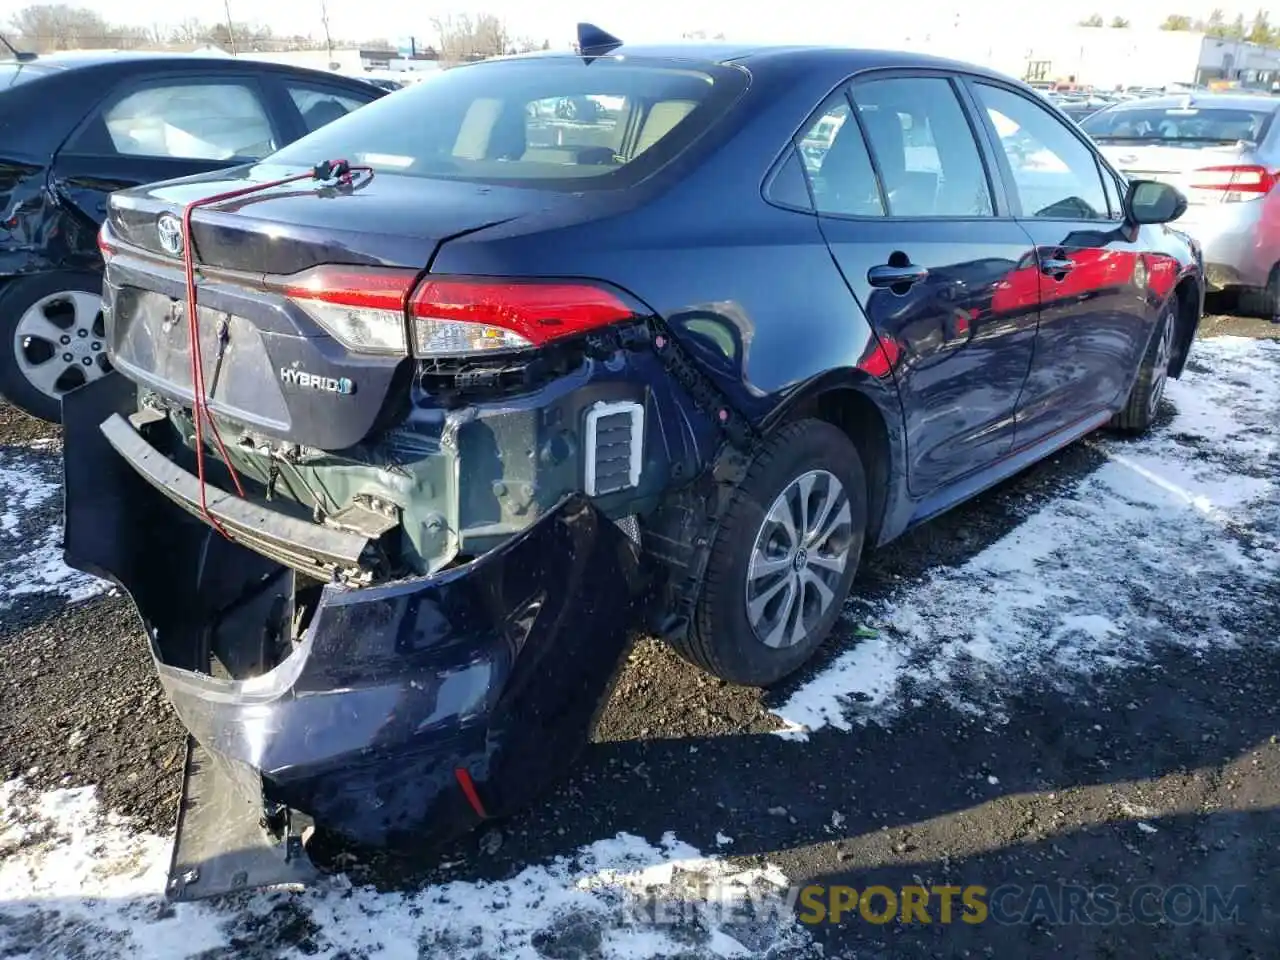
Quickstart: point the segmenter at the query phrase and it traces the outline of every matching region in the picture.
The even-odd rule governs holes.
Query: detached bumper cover
[[[571,496],[523,533],[467,565],[437,575],[360,588],[326,584],[303,638],[283,661],[265,672],[230,671],[241,680],[211,675],[211,653],[257,650],[271,611],[292,600],[294,571],[273,557],[229,541],[190,514],[196,479],[154,451],[119,414],[135,402],[131,384],[110,375],[68,395],[64,403],[67,563],[113,580],[131,594],[148,632],[160,679],[189,732],[252,804],[299,811],[320,825],[361,843],[380,846],[441,840],[470,828],[484,816],[502,815],[525,805],[562,774],[584,744],[628,641],[630,605],[643,585],[636,546],[582,496]],[[296,556],[315,555],[316,525],[293,521],[312,528],[291,538],[273,527],[272,542]],[[246,532],[262,519],[223,498],[213,502],[232,528]],[[345,544],[328,551],[334,560],[350,558]]]

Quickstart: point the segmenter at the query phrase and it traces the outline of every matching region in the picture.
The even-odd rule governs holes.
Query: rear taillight
[[[627,319],[635,314],[621,299],[603,287],[584,283],[442,278],[427,277],[414,294],[410,306],[414,332],[414,353],[422,357],[449,357],[494,351],[536,348],[560,338],[574,336]]]
[[[409,270],[329,266],[320,266],[289,277],[281,284],[283,292],[344,346],[356,352],[407,355],[405,304],[417,273]]]
[[[606,287],[586,282],[427,277],[414,289],[416,271],[391,268],[371,268],[324,265],[273,283],[343,345],[354,351],[403,355],[409,353],[422,358],[450,357],[538,348],[560,338],[577,335],[633,317],[634,309]]]
[[[1259,165],[1226,165],[1198,169],[1192,173],[1190,185],[1193,189],[1221,192],[1224,201],[1239,201],[1255,199],[1269,193],[1277,184],[1277,173]]]

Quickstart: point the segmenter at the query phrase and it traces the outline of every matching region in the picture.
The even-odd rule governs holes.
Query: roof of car
[[[50,75],[63,74],[85,69],[126,67],[130,65],[145,65],[150,68],[189,68],[193,62],[216,69],[249,67],[256,70],[269,70],[298,73],[322,74],[348,81],[352,79],[330,71],[304,66],[263,60],[239,58],[217,50],[199,50],[188,52],[116,50],[78,50],[43,54],[29,62],[1,61],[10,64],[17,63],[19,69]]]
[[[154,62],[168,60],[186,64],[196,57],[217,61],[231,59],[229,54],[211,51],[176,52],[168,51],[96,50],[62,51],[40,55],[36,58],[21,65],[27,68],[58,70],[73,69],[109,63],[140,61]]]
[[[757,61],[786,62],[797,64],[842,64],[862,68],[889,67],[918,67],[949,70],[1009,79],[1004,75],[978,65],[909,51],[818,45],[735,44],[724,42],[682,42],[665,44],[624,44],[612,49],[602,56],[614,58],[661,59],[683,59],[725,64],[736,63],[750,64]],[[547,57],[574,57],[578,54],[562,51],[537,51],[503,59]]]

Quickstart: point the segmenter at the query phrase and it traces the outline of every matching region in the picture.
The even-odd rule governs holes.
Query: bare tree
[[[170,35],[171,42],[179,44],[194,44],[202,42],[207,36],[208,28],[197,19],[189,17],[174,27]]]
[[[549,43],[546,41],[536,41],[527,36],[515,38],[511,41],[510,50],[516,53],[526,53],[540,50],[549,49]]]
[[[431,19],[439,39],[438,51],[442,60],[457,61],[502,55],[514,47],[502,20],[492,14],[483,13],[473,16],[464,13]]]
[[[94,11],[62,4],[43,4],[29,6],[17,12],[11,19],[11,25],[26,49],[38,52],[94,47],[110,46],[111,31],[106,21]]]

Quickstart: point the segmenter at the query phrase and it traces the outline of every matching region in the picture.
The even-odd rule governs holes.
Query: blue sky
[[[1212,2],[1200,10],[1196,4],[1150,5],[1137,0],[1085,0],[1052,13],[1052,6],[1028,5],[1016,13],[1019,4],[916,0],[908,5],[822,2],[788,7],[756,0],[601,0],[543,0],[542,4],[516,0],[479,0],[440,5],[394,0],[329,0],[329,17],[334,35],[356,39],[383,36],[391,39],[412,34],[430,39],[433,34],[430,17],[454,11],[489,11],[505,19],[512,34],[550,40],[555,47],[570,43],[577,20],[592,21],[629,41],[670,40],[687,31],[724,32],[732,41],[829,42],[857,45],[860,36],[887,29],[900,36],[905,26],[943,29],[956,21],[998,32],[1033,24],[1071,23],[1096,11],[1107,18],[1121,14],[1137,25],[1155,25],[1174,9],[1195,16],[1208,15]],[[92,7],[114,22],[168,25],[192,16],[211,23],[224,18],[223,0],[81,0],[80,5]],[[320,0],[229,0],[233,19],[266,24],[279,31],[321,34]],[[0,24],[26,4],[1,0]],[[1229,20],[1239,11],[1251,19],[1254,6],[1222,4]],[[777,9],[806,10],[807,15],[788,19],[777,16]]]

